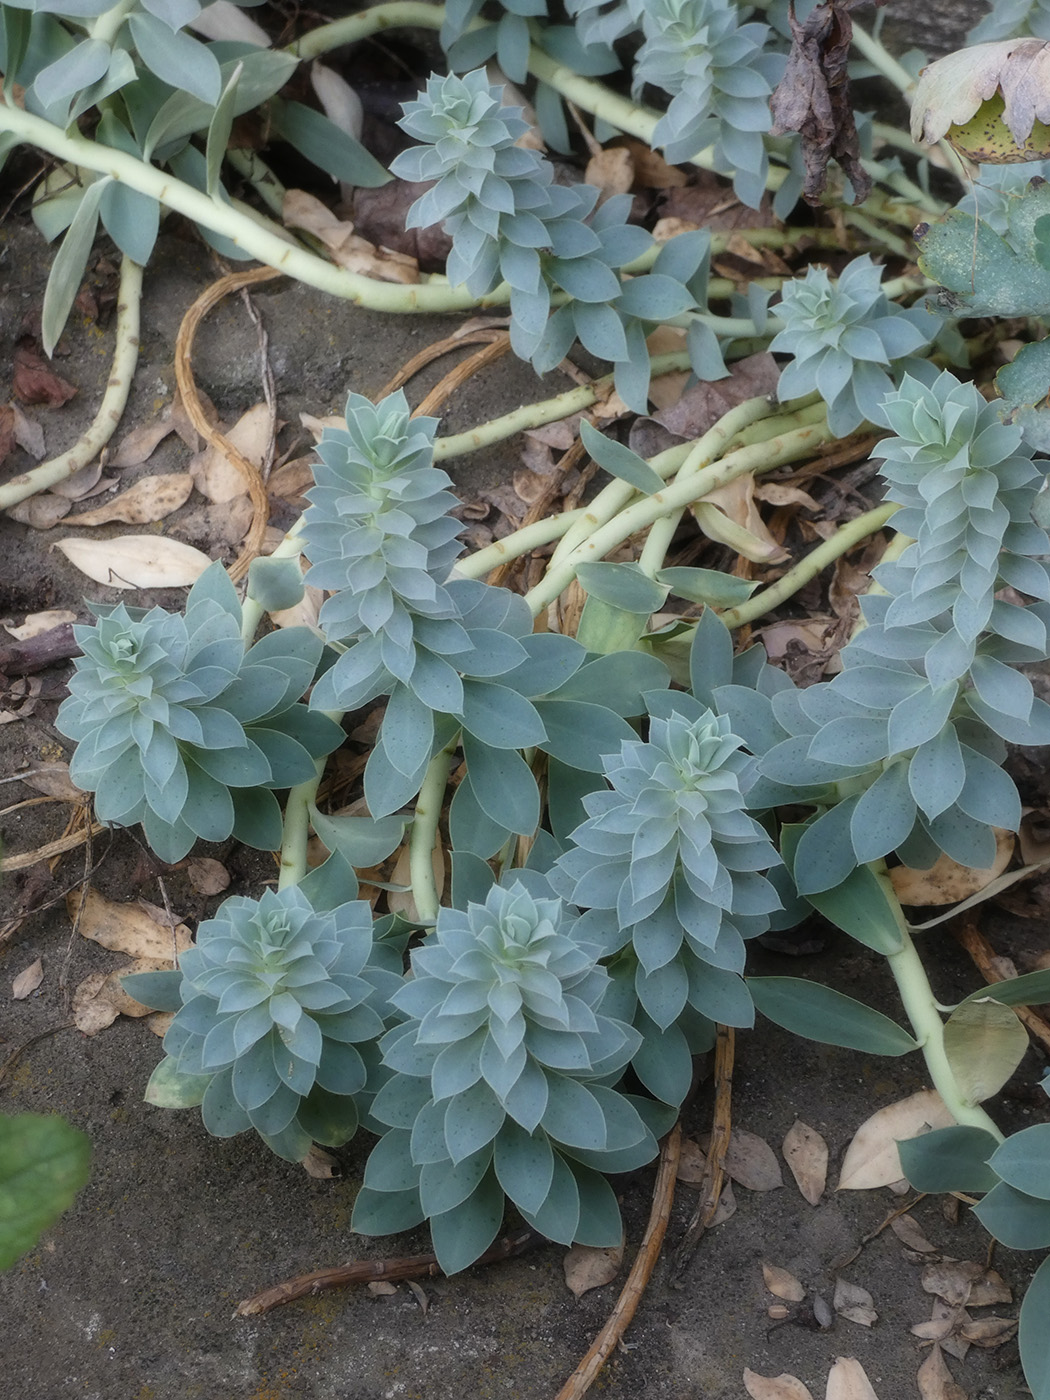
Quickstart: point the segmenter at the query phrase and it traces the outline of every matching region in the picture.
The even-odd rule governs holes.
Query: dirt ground
[[[338,1153],[343,1175],[322,1182],[275,1158],[258,1139],[211,1140],[194,1112],[172,1113],[144,1104],[141,1094],[161,1048],[144,1024],[122,1018],[93,1038],[68,1027],[68,992],[90,973],[119,967],[124,959],[72,934],[63,904],[27,918],[0,950],[0,1064],[19,1051],[0,1088],[0,1111],[60,1112],[91,1136],[94,1153],[91,1181],[41,1245],[1,1279],[4,1400],[361,1400],[553,1397],[601,1327],[616,1298],[615,1284],[574,1299],[563,1282],[562,1248],[549,1245],[513,1261],[423,1283],[427,1310],[404,1285],[387,1297],[359,1289],[332,1292],[250,1319],[234,1317],[237,1300],[286,1277],[347,1260],[426,1250],[425,1231],[380,1242],[352,1236],[348,1221],[367,1144],[361,1141]],[[828,1303],[835,1287],[834,1261],[850,1253],[901,1202],[887,1191],[827,1193],[816,1208],[805,1202],[786,1171],[784,1187],[763,1194],[736,1188],[737,1214],[707,1234],[681,1288],[669,1287],[667,1259],[661,1261],[625,1342],[597,1383],[594,1393],[619,1400],[743,1400],[742,1370],[798,1375],[821,1400],[829,1367],[842,1355],[860,1359],[880,1400],[907,1400],[925,1352],[908,1328],[931,1315],[920,1273],[892,1231],[880,1233],[841,1274],[871,1292],[879,1321],[870,1328],[839,1318],[825,1331],[799,1317],[774,1328],[761,1270],[764,1259],[789,1270]],[[882,1060],[800,1043],[767,1024],[737,1040],[733,1122],[766,1139],[776,1151],[797,1118],[824,1134],[832,1154],[831,1182],[854,1130],[872,1111],[924,1086],[919,1060]],[[410,355],[451,328],[452,322],[380,318],[281,281],[254,294],[267,329],[282,419],[337,410],[348,388],[372,394]],[[147,276],[142,354],[126,423],[150,420],[171,397],[173,340],[183,311],[217,273],[206,252],[173,227]],[[51,547],[69,528],[37,531],[0,516],[0,617],[19,624],[29,611],[118,596],[89,582]],[[227,422],[259,399],[257,332],[236,298],[214,313],[201,335],[194,367]],[[49,255],[30,227],[12,216],[0,230],[0,401],[24,315],[39,307]],[[108,367],[108,337],[96,324],[74,315],[60,372],[80,388],[63,408],[29,410],[45,429],[49,454],[70,443],[92,416]],[[823,952],[798,958],[756,949],[754,971],[824,978],[899,1016],[878,958],[832,937]],[[566,386],[554,375],[545,391],[529,369],[505,359],[453,399],[443,431],[455,431]],[[69,753],[53,726],[56,699],[40,698],[31,713],[0,728],[0,779]],[[1014,1342],[949,1363],[968,1397],[1010,1400],[1025,1394]],[[93,881],[109,899],[159,901],[157,884],[132,837],[118,834]],[[924,1199],[914,1214],[937,1250],[961,1259],[984,1259],[988,1240],[972,1221],[949,1224],[937,1199]],[[0,818],[5,853],[31,850],[61,833],[67,809],[51,804]],[[937,994],[953,1001],[978,984],[967,958],[945,934],[928,935]],[[465,495],[505,479],[518,460],[510,443],[452,465]],[[646,1227],[653,1169],[622,1185],[629,1262]],[[234,878],[228,894],[257,890],[272,868],[256,853],[216,847]],[[1040,950],[1050,941],[1046,919],[996,927],[990,934],[1001,951]],[[216,522],[196,496],[164,528],[205,548]],[[215,909],[176,872],[166,882],[172,908],[191,923]],[[123,478],[184,468],[189,450],[171,439]],[[1029,1275],[1029,1256],[998,1250],[995,1265],[1019,1295]],[[20,908],[34,876],[19,871],[0,888],[3,918]],[[37,993],[15,1002],[11,980],[40,957],[46,974]],[[696,1194],[681,1186],[674,1203],[667,1246],[682,1237]],[[709,1084],[690,1107],[685,1126],[692,1137],[710,1130]],[[79,851],[61,861],[47,895],[75,883],[84,858]],[[1022,1127],[1038,1109],[1021,1097],[1006,1100],[1003,1128]],[[1042,1070],[1031,1053],[1017,1080],[1030,1085]],[[33,794],[15,781],[4,788],[5,806]],[[129,530],[108,525],[92,532],[99,539]],[[135,603],[178,601],[161,594],[134,597]]]

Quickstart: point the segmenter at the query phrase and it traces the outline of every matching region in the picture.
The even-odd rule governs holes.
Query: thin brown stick
[[[434,1254],[425,1254],[392,1259],[357,1261],[297,1276],[256,1294],[238,1304],[235,1316],[254,1316],[306,1296],[313,1296],[323,1291],[356,1283],[413,1279],[438,1276],[443,1272]],[[542,1236],[530,1229],[500,1239],[479,1257],[475,1265],[483,1265],[511,1258],[544,1241]]]
[[[483,346],[458,364],[443,377],[429,392],[414,411],[413,416],[423,416],[432,414],[446,403],[452,393],[479,370],[501,358],[510,350],[510,334],[503,332],[490,343]]]
[[[423,369],[437,359],[469,344],[490,343],[503,332],[494,328],[479,328],[471,332],[450,335],[424,348],[415,355],[392,376],[375,396],[377,401],[401,388]]]
[[[103,823],[93,822],[90,826],[57,839],[33,851],[4,857],[0,861],[0,874],[29,867],[39,862],[75,849],[94,836],[106,829]]]
[[[30,1048],[37,1043],[63,1030],[75,1028],[75,1022],[69,1021],[52,1026],[33,1035],[23,1042],[7,1055],[0,1065],[0,1088],[2,1088],[7,1075],[19,1058]]]
[[[37,672],[58,662],[81,654],[80,648],[74,637],[72,623],[63,623],[23,641],[11,640],[0,645],[0,674],[19,676]]]
[[[587,1392],[633,1319],[659,1257],[672,1206],[681,1151],[682,1131],[679,1122],[663,1141],[649,1221],[640,1248],[623,1289],[605,1326],[573,1373],[557,1395],[556,1400],[579,1400]]]
[[[952,926],[952,934],[967,952],[982,975],[989,984],[1010,980],[999,969],[994,949],[983,937],[974,923],[964,922]],[[1011,1008],[1022,1022],[1031,1035],[1041,1044],[1044,1049],[1050,1051],[1050,1025],[1044,1017],[1030,1007],[1017,1005]]]
[[[720,1200],[725,1174],[724,1164],[731,1137],[732,1078],[735,1048],[735,1034],[731,1027],[718,1025],[714,1057],[714,1102],[711,1136],[697,1205],[686,1232],[675,1253],[672,1285],[678,1286],[695,1253],[701,1238],[714,1216]]]
[[[246,574],[251,562],[259,553],[269,517],[269,497],[260,472],[226,437],[208,421],[199,397],[192,370],[192,348],[199,325],[210,310],[229,294],[247,286],[272,280],[284,274],[268,267],[261,267],[230,274],[219,279],[203,292],[186,312],[177,335],[175,354],[176,379],[183,404],[194,427],[203,439],[226,457],[242,474],[253,508],[252,524],[240,553],[227,572],[235,582]]]

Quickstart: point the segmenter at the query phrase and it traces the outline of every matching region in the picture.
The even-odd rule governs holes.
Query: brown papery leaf
[[[725,1160],[725,1171],[733,1182],[750,1190],[761,1192],[773,1190],[783,1186],[782,1173],[773,1150],[765,1140],[750,1132],[733,1128]]]
[[[93,1036],[113,1023],[120,1014],[138,1019],[149,1015],[152,1009],[141,1004],[124,991],[120,979],[126,974],[160,970],[171,967],[170,961],[164,962],[158,959],[138,959],[129,965],[109,973],[97,972],[89,974],[75,989],[72,999],[73,1022],[84,1035]]]
[[[966,1305],[970,1300],[974,1284],[985,1272],[984,1267],[975,1261],[963,1261],[951,1259],[944,1259],[924,1267],[921,1280],[924,1291],[935,1295],[953,1307]]]
[[[763,1278],[767,1290],[777,1297],[790,1302],[801,1302],[805,1297],[805,1289],[799,1280],[787,1270],[778,1266],[763,1262],[762,1267]]]
[[[11,404],[0,405],[0,464],[1,466],[16,446],[14,410]]]
[[[562,1260],[566,1285],[577,1299],[587,1292],[610,1282],[617,1276],[623,1260],[624,1246],[622,1240],[619,1246],[602,1248],[574,1244]]]
[[[44,432],[42,426],[35,420],[27,416],[15,402],[10,405],[13,412],[15,441],[38,462],[46,453]]]
[[[67,524],[78,526],[95,526],[115,521],[131,524],[146,524],[162,519],[182,506],[192,493],[194,482],[188,472],[143,477],[127,490],[95,509],[68,518]]]
[[[680,1183],[692,1186],[699,1186],[703,1181],[706,1164],[706,1156],[695,1140],[683,1138],[677,1173],[677,1179]]]
[[[956,1383],[947,1366],[940,1346],[935,1343],[919,1370],[916,1379],[921,1400],[969,1400],[968,1394]]]
[[[833,1299],[833,1306],[836,1313],[863,1326],[873,1326],[878,1319],[878,1315],[873,1305],[873,1299],[868,1291],[839,1277],[836,1281]]]
[[[856,1358],[840,1358],[836,1360],[828,1376],[825,1400],[879,1400],[861,1364]]]
[[[746,1368],[743,1374],[744,1386],[752,1400],[813,1400],[812,1393],[797,1377],[784,1373],[776,1377],[765,1377]]]
[[[782,1148],[784,1158],[801,1193],[806,1201],[813,1206],[818,1205],[826,1185],[828,1154],[827,1143],[817,1131],[797,1119],[785,1136]]]
[[[380,248],[356,232],[353,223],[342,220],[317,198],[301,190],[288,190],[285,195],[281,215],[286,226],[300,228],[318,238],[326,247],[335,263],[349,271],[390,282],[412,284],[419,282],[419,265],[415,257],[403,251],[392,251],[386,247]]]
[[[52,493],[73,502],[98,494],[110,488],[112,478],[102,479],[103,464],[101,459],[87,465],[63,480],[55,483],[51,488]]]
[[[158,960],[158,966],[172,966],[172,952],[182,953],[192,945],[190,930],[180,922],[174,929],[166,928],[152,918],[137,904],[123,904],[110,901],[92,888],[84,892],[78,927],[81,935],[112,951],[121,952],[134,957]],[[75,890],[67,896],[66,903],[71,919],[76,919],[77,906],[81,899],[80,890]]]
[[[190,884],[197,893],[207,896],[218,894],[227,888],[231,881],[230,874],[221,862],[212,858],[199,857],[188,860],[187,873]]]
[[[845,1154],[837,1190],[871,1189],[888,1185],[904,1178],[896,1143],[931,1129],[952,1126],[955,1120],[935,1090],[923,1090],[876,1112],[859,1128]]]
[[[267,483],[267,488],[270,495],[306,507],[305,492],[314,485],[314,469],[315,461],[311,456],[302,456],[285,463],[271,474]]]
[[[714,1228],[728,1221],[736,1213],[737,1207],[732,1182],[727,1180],[724,1184],[715,1210],[709,1222],[708,1228]]]
[[[635,178],[634,160],[630,149],[620,146],[612,146],[592,156],[588,162],[583,181],[600,189],[603,198],[627,192],[632,188]]]
[[[330,1153],[319,1147],[315,1144],[311,1144],[309,1150],[301,1160],[301,1164],[306,1172],[311,1178],[320,1179],[332,1179],[339,1176],[337,1159]]]
[[[41,985],[44,976],[42,961],[39,957],[15,977],[12,982],[12,997],[16,1000],[21,1000],[26,998]]]
[[[929,1241],[915,1219],[909,1214],[903,1214],[893,1218],[890,1222],[890,1228],[900,1241],[908,1248],[919,1253],[935,1253],[936,1249]]]
[[[49,492],[41,495],[35,495],[18,502],[7,509],[6,514],[11,518],[34,529],[47,530],[52,528],[70,512],[72,504],[69,500]]]
[[[1009,1303],[1013,1301],[1012,1291],[1000,1274],[995,1269],[987,1268],[973,1281],[968,1304],[974,1307],[983,1307],[1003,1303]]]
[[[398,1290],[397,1286],[385,1280],[378,1280],[367,1283],[368,1290],[373,1296],[382,1297],[397,1295]]]
[[[977,894],[1001,874],[1009,863],[1013,853],[1015,839],[1013,833],[994,827],[996,842],[996,860],[990,868],[980,870],[959,865],[943,853],[929,870],[914,870],[904,866],[892,868],[890,875],[897,898],[902,904],[917,906],[934,906],[952,904]]]
[[[77,804],[83,804],[87,799],[87,794],[76,786],[69,777],[69,764],[62,762],[43,764],[19,774],[19,780],[36,791]]]
[[[201,494],[214,503],[226,503],[245,493],[247,485],[244,475],[220,448],[209,445],[190,462],[189,473]],[[263,402],[251,407],[223,436],[254,466],[261,469],[271,447],[271,422],[269,406]]]
[[[162,441],[176,429],[169,404],[159,419],[152,423],[139,425],[132,429],[122,440],[109,459],[110,465],[119,468],[137,466],[146,462],[161,441]]]
[[[51,370],[40,356],[27,345],[20,345],[15,349],[14,359],[13,392],[24,404],[42,404],[52,407],[61,406],[73,398],[78,392],[77,388]]]
[[[190,586],[213,562],[202,552],[183,542],[163,536],[144,535],[119,537],[105,540],[88,540],[70,537],[56,542],[53,547],[63,552],[77,568],[95,581],[117,589]]]
[[[984,1318],[966,1320],[959,1328],[959,1334],[965,1340],[983,1349],[995,1349],[1013,1337],[1017,1330],[1018,1324],[1017,1319],[989,1316]]]

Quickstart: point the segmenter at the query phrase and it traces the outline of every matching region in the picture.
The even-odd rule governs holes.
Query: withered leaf
[[[890,1185],[903,1177],[897,1145],[899,1141],[916,1136],[929,1129],[951,1126],[955,1121],[938,1094],[932,1090],[924,1090],[879,1110],[861,1125],[848,1148],[843,1161],[838,1186],[838,1190],[869,1189]]]
[[[187,586],[196,581],[212,561],[200,551],[178,540],[161,536],[143,535],[101,540],[89,540],[71,537],[56,542],[53,548],[59,549],[82,572],[97,582],[119,589]]]
[[[968,1396],[954,1380],[946,1364],[941,1347],[935,1343],[919,1370],[916,1379],[921,1400],[968,1400]]]
[[[14,356],[13,392],[24,404],[41,404],[51,407],[61,406],[73,398],[78,392],[77,388],[51,370],[40,356],[29,345],[23,344],[16,348]]]
[[[924,1268],[921,1278],[922,1286],[925,1291],[942,1299],[951,1306],[962,1306],[973,1301],[971,1296],[974,1285],[985,1273],[985,1267],[975,1261],[963,1261],[945,1258]]]
[[[784,1158],[804,1199],[811,1205],[818,1205],[825,1188],[828,1162],[828,1145],[820,1133],[797,1119],[785,1136],[782,1148]]]
[[[812,1393],[798,1378],[787,1373],[774,1377],[766,1377],[745,1368],[743,1375],[744,1386],[752,1400],[813,1400]]]
[[[0,405],[0,466],[4,462],[14,448],[16,440],[15,431],[14,408],[8,403],[7,405]]]
[[[864,1370],[858,1359],[840,1357],[836,1361],[828,1376],[825,1400],[879,1400]]]
[[[777,1297],[790,1302],[801,1302],[805,1296],[805,1289],[799,1280],[787,1270],[778,1266],[763,1262],[762,1267],[763,1278],[767,1290]]]
[[[993,1349],[1001,1345],[1012,1337],[1017,1330],[1018,1324],[1016,1319],[993,1316],[976,1319],[969,1319],[960,1326],[959,1333],[963,1339],[983,1349]]]
[[[187,473],[173,473],[142,478],[127,490],[100,506],[67,519],[67,525],[94,526],[115,521],[131,524],[146,524],[162,519],[183,505],[193,490],[193,478]]]
[[[134,957],[158,960],[158,966],[172,966],[172,953],[187,951],[192,941],[189,929],[181,922],[173,929],[164,927],[136,904],[122,904],[110,901],[95,890],[89,889],[84,892],[77,928],[80,934],[110,950],[125,953]],[[76,919],[81,896],[78,890],[68,894],[66,902],[71,919]]]
[[[783,1177],[774,1152],[765,1140],[750,1132],[742,1129],[732,1129],[724,1164],[725,1173],[734,1183],[750,1190],[761,1192],[777,1189],[783,1185]],[[701,1140],[701,1146],[706,1150],[709,1144],[709,1136]]]
[[[921,1254],[935,1253],[936,1249],[927,1238],[915,1219],[909,1213],[894,1217],[890,1222],[890,1228],[897,1237],[907,1248]]]
[[[615,1278],[621,1267],[624,1251],[623,1240],[619,1246],[604,1248],[580,1245],[573,1245],[563,1258],[563,1267],[566,1285],[577,1299],[587,1292],[610,1282]]]
[[[878,1317],[871,1294],[860,1286],[848,1282],[840,1277],[836,1279],[833,1303],[835,1312],[846,1319],[868,1327],[873,1326]]]
[[[17,974],[12,982],[12,997],[16,1000],[21,1000],[26,998],[41,985],[43,978],[43,967],[41,958],[37,958],[34,962]]]
[[[189,860],[187,864],[187,874],[191,885],[196,892],[208,896],[218,894],[227,888],[232,880],[225,866],[218,860],[206,857],[197,857]]]

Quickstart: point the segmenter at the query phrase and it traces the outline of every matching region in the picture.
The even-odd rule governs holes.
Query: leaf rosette
[[[622,1228],[614,1193],[599,1172],[628,1170],[653,1158],[657,1149],[655,1133],[669,1126],[667,1111],[612,1088],[639,1044],[638,1032],[603,1008],[611,978],[597,963],[598,949],[576,938],[577,913],[524,877],[509,887],[493,886],[484,903],[440,911],[435,930],[412,955],[412,975],[392,999],[410,1021],[388,1032],[382,1043],[384,1065],[392,1073],[373,1101],[372,1116],[391,1127],[369,1158],[353,1217],[353,1229],[370,1234],[390,1233],[429,1219],[437,1257],[446,1273],[469,1266],[498,1233],[507,1196],[534,1228],[556,1241],[606,1245],[619,1241]]]
[[[371,1047],[383,1031],[388,997],[400,981],[374,946],[370,905],[354,900],[327,912],[315,912],[301,889],[266,892],[259,901],[238,896],[226,900],[213,918],[200,923],[195,946],[180,956],[178,971],[130,975],[124,982],[129,993],[146,1004],[177,1012],[163,1042],[167,1057],[155,1071],[146,1092],[147,1100],[168,1107],[200,1105],[205,1128],[214,1136],[229,1137],[254,1128],[274,1152],[290,1161],[300,1161],[313,1141],[336,1147],[349,1139],[356,1130],[377,1058]]]
[[[342,730],[328,718],[297,703],[313,679],[322,648],[321,639],[303,627],[272,632],[246,651],[240,635],[241,613],[236,593],[220,564],[214,564],[190,590],[184,615],[128,609],[124,604],[100,609],[97,623],[73,629],[84,655],[77,659],[68,697],[60,707],[55,726],[78,744],[69,768],[75,784],[94,793],[98,819],[126,826],[141,821],[150,845],[166,862],[181,860],[197,838],[219,842],[230,835],[266,850],[281,843],[281,810],[269,789],[290,787],[313,776],[315,761],[342,743]]]

